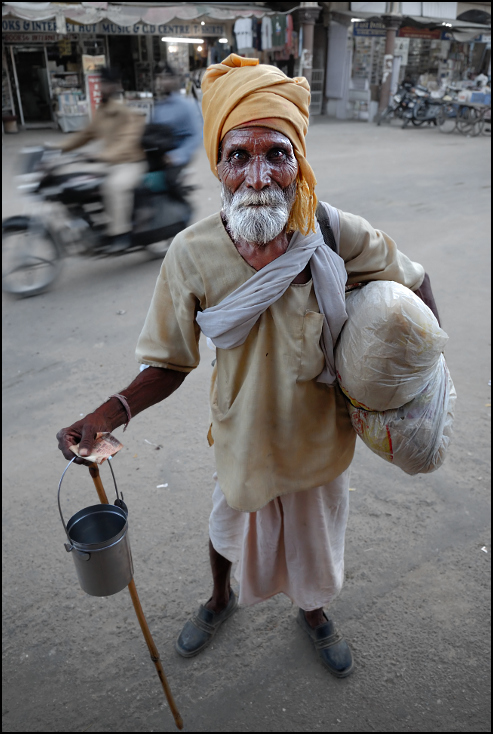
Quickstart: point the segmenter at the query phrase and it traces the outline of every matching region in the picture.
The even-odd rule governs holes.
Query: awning
[[[406,15],[400,16],[392,15],[400,21],[400,27],[404,27],[427,28],[431,30],[439,29],[448,31],[457,41],[468,42],[480,34],[491,34],[491,26],[457,19],[451,19],[420,16],[412,16]],[[331,12],[335,21],[339,15],[346,20],[356,18],[363,20],[382,20],[383,14],[377,14],[366,11],[354,11],[339,10]]]
[[[82,3],[67,5],[60,3],[31,3],[15,2],[2,4],[2,16],[7,15],[31,21],[39,21],[57,18],[57,25],[62,33],[63,20],[68,20],[85,25],[91,25],[106,20],[121,26],[128,26],[140,22],[152,25],[167,24],[173,19],[192,20],[204,16],[218,20],[232,20],[243,17],[260,17],[274,13],[271,9],[258,7],[240,3],[225,4],[187,3],[176,5],[165,5],[136,3],[135,5],[126,5],[107,3]]]

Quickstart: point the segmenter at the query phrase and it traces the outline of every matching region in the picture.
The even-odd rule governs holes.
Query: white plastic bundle
[[[368,411],[347,403],[353,427],[364,442],[373,452],[399,467],[408,474],[427,473],[434,471],[443,463],[452,432],[456,392],[443,356],[441,355],[432,377],[418,396],[400,408],[378,412]]]
[[[341,333],[335,352],[335,363],[340,387],[353,404],[372,411],[385,411],[403,406],[419,395],[432,380],[448,337],[429,308],[408,288],[392,281],[373,281],[361,288],[348,293],[346,300],[348,319]]]

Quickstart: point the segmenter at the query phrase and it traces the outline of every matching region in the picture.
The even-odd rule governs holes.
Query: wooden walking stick
[[[134,579],[132,579],[128,586],[133,605],[143,634],[148,647],[151,659],[154,663],[171,711],[178,729],[183,729],[183,721],[175,702],[165,675],[157,648],[152,637],[140,603],[135,584]],[[97,491],[100,502],[104,504],[110,504],[101,481],[98,465],[95,463],[88,468]]]

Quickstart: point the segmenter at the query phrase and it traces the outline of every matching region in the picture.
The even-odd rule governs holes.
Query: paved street
[[[318,196],[343,210],[360,214],[393,237],[401,250],[427,268],[449,342],[445,354],[458,394],[454,440],[445,463],[436,473],[412,477],[379,459],[359,441],[351,478],[351,509],[346,544],[346,584],[330,613],[353,647],[356,669],[351,678],[336,680],[321,665],[295,619],[297,611],[285,596],[238,611],[218,633],[212,645],[198,657],[185,661],[174,652],[173,643],[186,619],[211,593],[207,548],[214,461],[206,440],[209,414],[208,390],[213,354],[201,340],[202,363],[171,398],[135,418],[126,432],[114,432],[125,446],[112,465],[128,506],[135,579],[144,611],[188,732],[490,732],[490,403],[490,139],[440,134],[436,129],[404,129],[317,119],[309,130],[308,156],[318,177]],[[138,371],[133,351],[144,320],[160,265],[140,253],[102,260],[70,258],[51,292],[24,301],[3,297],[3,687],[3,732],[110,732],[176,731],[126,591],[107,598],[89,597],[79,587],[72,559],[64,550],[64,533],[57,509],[57,486],[66,462],[56,448],[55,434],[128,384]],[[33,131],[3,137],[3,217],[23,211],[13,181],[17,150],[25,143],[55,139],[63,134],[52,131]],[[98,500],[87,468],[72,466],[62,485],[62,507],[66,518]],[[202,151],[194,163],[196,219],[219,209],[219,188]],[[112,489],[107,465],[100,470],[108,496]]]

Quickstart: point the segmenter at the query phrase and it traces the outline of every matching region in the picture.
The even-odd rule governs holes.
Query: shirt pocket
[[[297,381],[302,382],[315,379],[322,371],[325,365],[325,358],[320,343],[324,318],[323,314],[311,311],[306,311],[303,322],[301,355],[299,372]]]

